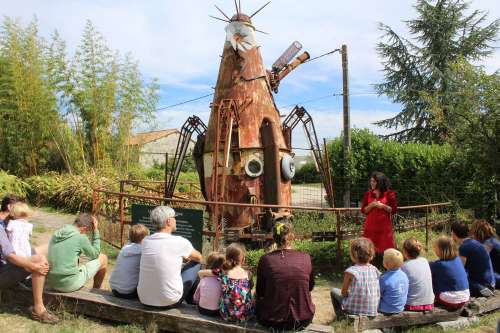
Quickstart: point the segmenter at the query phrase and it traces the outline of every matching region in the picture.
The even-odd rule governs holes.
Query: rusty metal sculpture
[[[238,5],[236,7],[237,13],[230,18],[216,6],[226,19],[216,18],[228,23],[226,27],[226,37],[206,135],[197,145],[203,147],[203,154],[198,154],[197,165],[200,172],[200,181],[204,182],[207,200],[221,202],[274,204],[287,206],[291,204],[291,180],[294,170],[291,147],[285,139],[280,123],[280,116],[273,97],[273,91],[277,92],[280,81],[294,69],[310,57],[306,51],[289,63],[301,48],[300,43],[295,42],[274,65],[270,72],[265,69],[255,35],[256,30],[250,19],[266,5],[250,16],[242,13]],[[291,214],[289,210],[269,209],[264,211],[254,208],[231,207],[215,205],[211,210],[211,218],[218,232],[224,223],[224,232],[239,232],[248,227],[258,230],[269,231],[276,220],[288,218]]]

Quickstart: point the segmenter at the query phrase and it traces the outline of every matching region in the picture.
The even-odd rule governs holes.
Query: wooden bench
[[[355,333],[370,329],[379,329],[395,327],[405,327],[443,322],[456,320],[461,317],[471,317],[483,314],[500,309],[500,290],[496,290],[493,297],[486,298],[482,297],[478,298],[472,298],[465,308],[455,311],[450,311],[440,308],[435,308],[434,310],[425,312],[413,312],[407,311],[394,315],[384,315],[380,314],[376,317],[348,316],[353,321]]]
[[[178,308],[166,310],[157,310],[145,306],[136,300],[127,300],[114,297],[109,291],[94,289],[82,289],[76,292],[68,293],[44,292],[44,300],[49,306],[62,308],[66,311],[117,322],[146,325],[153,323],[157,325],[158,329],[173,332],[202,333],[218,332],[229,333],[267,333],[270,331],[253,321],[240,324],[227,323],[217,319],[200,315],[194,306],[184,304]],[[33,303],[31,290],[18,289],[3,290],[1,296],[1,302],[5,303],[25,305]],[[310,324],[302,333],[330,333],[334,330],[329,326]]]
[[[379,329],[395,327],[407,327],[426,324],[431,324],[446,321],[451,321],[459,318],[462,310],[456,311],[449,311],[438,308],[433,309],[435,310],[424,312],[419,312],[405,311],[401,313],[393,315],[386,315],[380,314],[376,317],[356,316],[348,316],[353,322],[355,332],[360,332],[371,329]]]
[[[495,296],[487,298],[482,297],[470,299],[472,300],[469,303],[462,314],[463,315],[469,317],[479,315],[490,312],[496,310],[500,308],[500,290],[495,290]]]

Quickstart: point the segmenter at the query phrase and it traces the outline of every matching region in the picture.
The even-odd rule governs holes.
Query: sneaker
[[[488,288],[484,288],[479,291],[482,296],[485,297],[490,297],[494,296],[494,294],[492,290]]]

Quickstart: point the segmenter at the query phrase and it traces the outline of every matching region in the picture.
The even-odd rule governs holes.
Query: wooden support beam
[[[76,292],[68,293],[44,292],[44,301],[52,308],[59,308],[63,307],[65,311],[81,314],[106,320],[134,324],[147,325],[154,322],[159,329],[171,332],[202,333],[269,333],[269,331],[253,321],[240,324],[233,324],[216,319],[200,315],[195,306],[183,305],[178,308],[167,310],[159,310],[147,307],[135,300],[127,300],[114,297],[109,291],[94,289],[82,289]],[[32,304],[32,290],[14,289],[8,290],[2,290],[1,299],[2,303],[26,305]],[[309,325],[302,333],[333,333],[333,329],[329,326],[315,325]]]
[[[372,318],[361,316],[353,316],[349,318],[354,319],[354,332],[360,332],[371,329],[379,329],[395,327],[406,327],[418,325],[435,323],[439,322],[455,320],[460,317],[461,310],[451,312],[443,309],[436,308],[432,311],[426,312],[413,312],[407,311],[393,315],[379,315],[376,317]]]

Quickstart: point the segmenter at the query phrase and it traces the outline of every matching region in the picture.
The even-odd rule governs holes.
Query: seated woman
[[[280,331],[293,329],[298,330],[310,324],[314,316],[315,307],[312,301],[310,292],[314,286],[314,278],[310,255],[292,249],[292,242],[294,238],[291,223],[277,223],[273,229],[273,237],[278,249],[266,254],[260,258],[257,270],[256,301],[257,320],[260,324]]]
[[[439,260],[430,263],[430,267],[432,274],[433,288],[437,303],[451,310],[460,308],[466,304],[469,300],[470,295],[468,282],[466,273],[462,263],[458,255],[458,248],[451,238],[447,236],[440,236],[434,243],[434,251]]]
[[[485,220],[478,220],[473,223],[471,230],[471,233],[473,238],[481,243],[489,254],[492,264],[494,272],[496,283],[496,288],[500,290],[500,241],[492,225]]]

